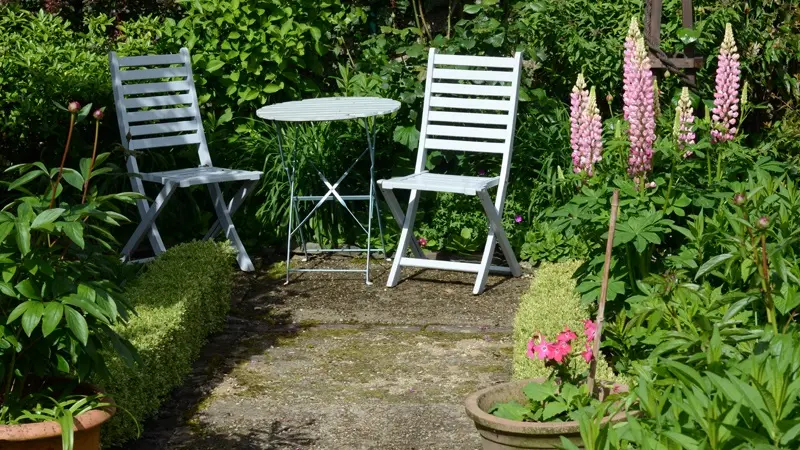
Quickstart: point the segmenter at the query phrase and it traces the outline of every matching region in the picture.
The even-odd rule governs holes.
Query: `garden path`
[[[125,448],[132,450],[177,449],[244,449],[479,449],[475,428],[463,412],[463,398],[474,389],[510,378],[511,331],[514,309],[529,280],[490,277],[487,290],[481,297],[470,294],[475,275],[449,272],[405,270],[402,284],[390,290],[383,286],[390,264],[382,261],[375,265],[374,285],[367,288],[357,274],[304,273],[286,287],[280,278],[281,266],[270,266],[251,275],[240,275],[225,331],[211,338],[186,385],[175,392],[155,420],[148,421],[143,438]],[[327,261],[345,267],[355,263],[351,258],[339,258]]]

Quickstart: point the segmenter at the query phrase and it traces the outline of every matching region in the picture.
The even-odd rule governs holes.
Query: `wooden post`
[[[600,296],[596,321],[595,337],[592,346],[592,352],[593,358],[590,364],[590,368],[587,383],[590,395],[594,395],[597,360],[599,356],[601,337],[604,320],[604,313],[607,296],[614,236],[619,204],[619,190],[615,189],[612,196],[610,221],[606,249]]]
[[[690,86],[695,87],[696,73],[703,65],[703,58],[695,56],[694,46],[690,44],[685,47],[683,53],[668,55],[660,49],[660,35],[663,5],[663,0],[647,0],[645,7],[645,39],[649,48],[651,63],[652,68],[667,69],[681,77]],[[694,21],[692,0],[681,0],[682,10],[682,26],[691,29]]]

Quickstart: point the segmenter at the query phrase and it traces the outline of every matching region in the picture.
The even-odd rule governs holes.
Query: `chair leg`
[[[489,233],[482,257],[479,270],[477,274],[475,284],[473,290],[473,295],[479,295],[484,291],[488,278],[489,273],[496,244],[496,237],[492,228],[490,226]]]
[[[387,282],[387,287],[392,287],[396,286],[399,280],[400,270],[400,264],[406,250],[409,246],[411,237],[413,236],[413,227],[419,201],[419,194],[417,190],[410,190],[409,206],[403,222],[401,234],[398,243],[391,270]]]
[[[207,185],[218,219],[226,237],[237,250],[237,261],[242,271],[254,271],[254,267],[249,257],[233,224],[227,207],[226,207],[222,193],[218,183],[213,183]]]
[[[383,189],[381,186],[381,191],[386,201],[395,220],[400,228],[402,229],[405,217],[403,212],[396,197],[391,189]],[[425,259],[425,257],[413,232],[411,233],[411,247],[416,257]]]
[[[122,257],[123,261],[129,261],[131,253],[136,249],[146,233],[152,233],[155,228],[155,220],[162,211],[166,203],[175,191],[177,187],[172,183],[166,183],[154,200],[152,205],[148,208],[146,213],[141,216],[141,221],[124,247],[122,251]],[[158,248],[154,246],[154,251],[159,254]],[[157,240],[160,242],[160,235]],[[162,245],[161,243],[163,253],[163,242]]]
[[[521,276],[521,268],[518,262],[502,225],[502,221],[495,206],[491,201],[488,192],[480,190],[477,194],[482,204],[489,221],[490,226],[493,231],[502,250],[513,275],[517,277]]]
[[[254,181],[247,182],[242,186],[232,198],[228,204],[227,209],[230,216],[233,216],[249,195],[253,192],[258,180],[252,180]],[[212,225],[211,227],[203,238],[203,240],[213,239],[221,230],[220,222],[218,218]]]
[[[139,171],[135,157],[129,156],[126,161],[126,165],[130,173],[130,180],[132,191],[140,194],[145,195],[144,187],[141,178],[137,175]],[[166,251],[158,229],[154,222],[148,231],[148,238],[155,255],[157,256]],[[146,215],[150,208],[149,204],[146,199],[141,199],[136,202],[140,218]],[[131,251],[135,250],[134,247]]]

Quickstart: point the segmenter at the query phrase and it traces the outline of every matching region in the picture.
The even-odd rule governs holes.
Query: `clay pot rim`
[[[0,442],[21,442],[33,440],[57,437],[61,437],[61,427],[59,423],[55,421],[45,421],[47,422],[30,423],[11,425],[0,425]],[[76,432],[83,430],[91,429],[99,426],[110,419],[116,412],[116,408],[113,401],[110,397],[105,397],[101,400],[112,405],[101,408],[88,411],[75,417],[73,429]],[[93,392],[104,395],[104,391],[93,385],[87,383],[80,385]]]
[[[540,383],[546,380],[545,378],[517,380],[493,385],[482,389],[470,395],[465,402],[466,413],[477,425],[499,431],[510,433],[526,435],[558,435],[570,432],[577,432],[580,428],[579,421],[549,422],[528,422],[516,421],[495,416],[480,408],[478,402],[483,396],[496,390],[503,386],[517,386],[521,389],[530,382]],[[625,412],[620,412],[612,417],[604,417],[603,422],[618,422],[626,419]],[[615,386],[620,386],[627,392],[627,385],[611,383]]]

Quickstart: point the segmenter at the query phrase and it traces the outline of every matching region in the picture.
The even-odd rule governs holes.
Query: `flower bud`
[[[95,120],[102,120],[104,116],[104,113],[102,109],[98,109],[93,112],[93,116]]]
[[[70,113],[75,114],[79,112],[81,108],[81,106],[79,102],[75,101],[69,103],[67,109]]]
[[[733,198],[733,202],[736,206],[740,206],[744,205],[747,199],[747,198],[744,193],[736,193]]]
[[[762,230],[763,230],[767,229],[770,223],[769,217],[765,216],[761,216],[757,221],[757,227]]]
[[[610,103],[612,102],[614,98],[613,95],[609,94],[606,97],[607,102]]]

